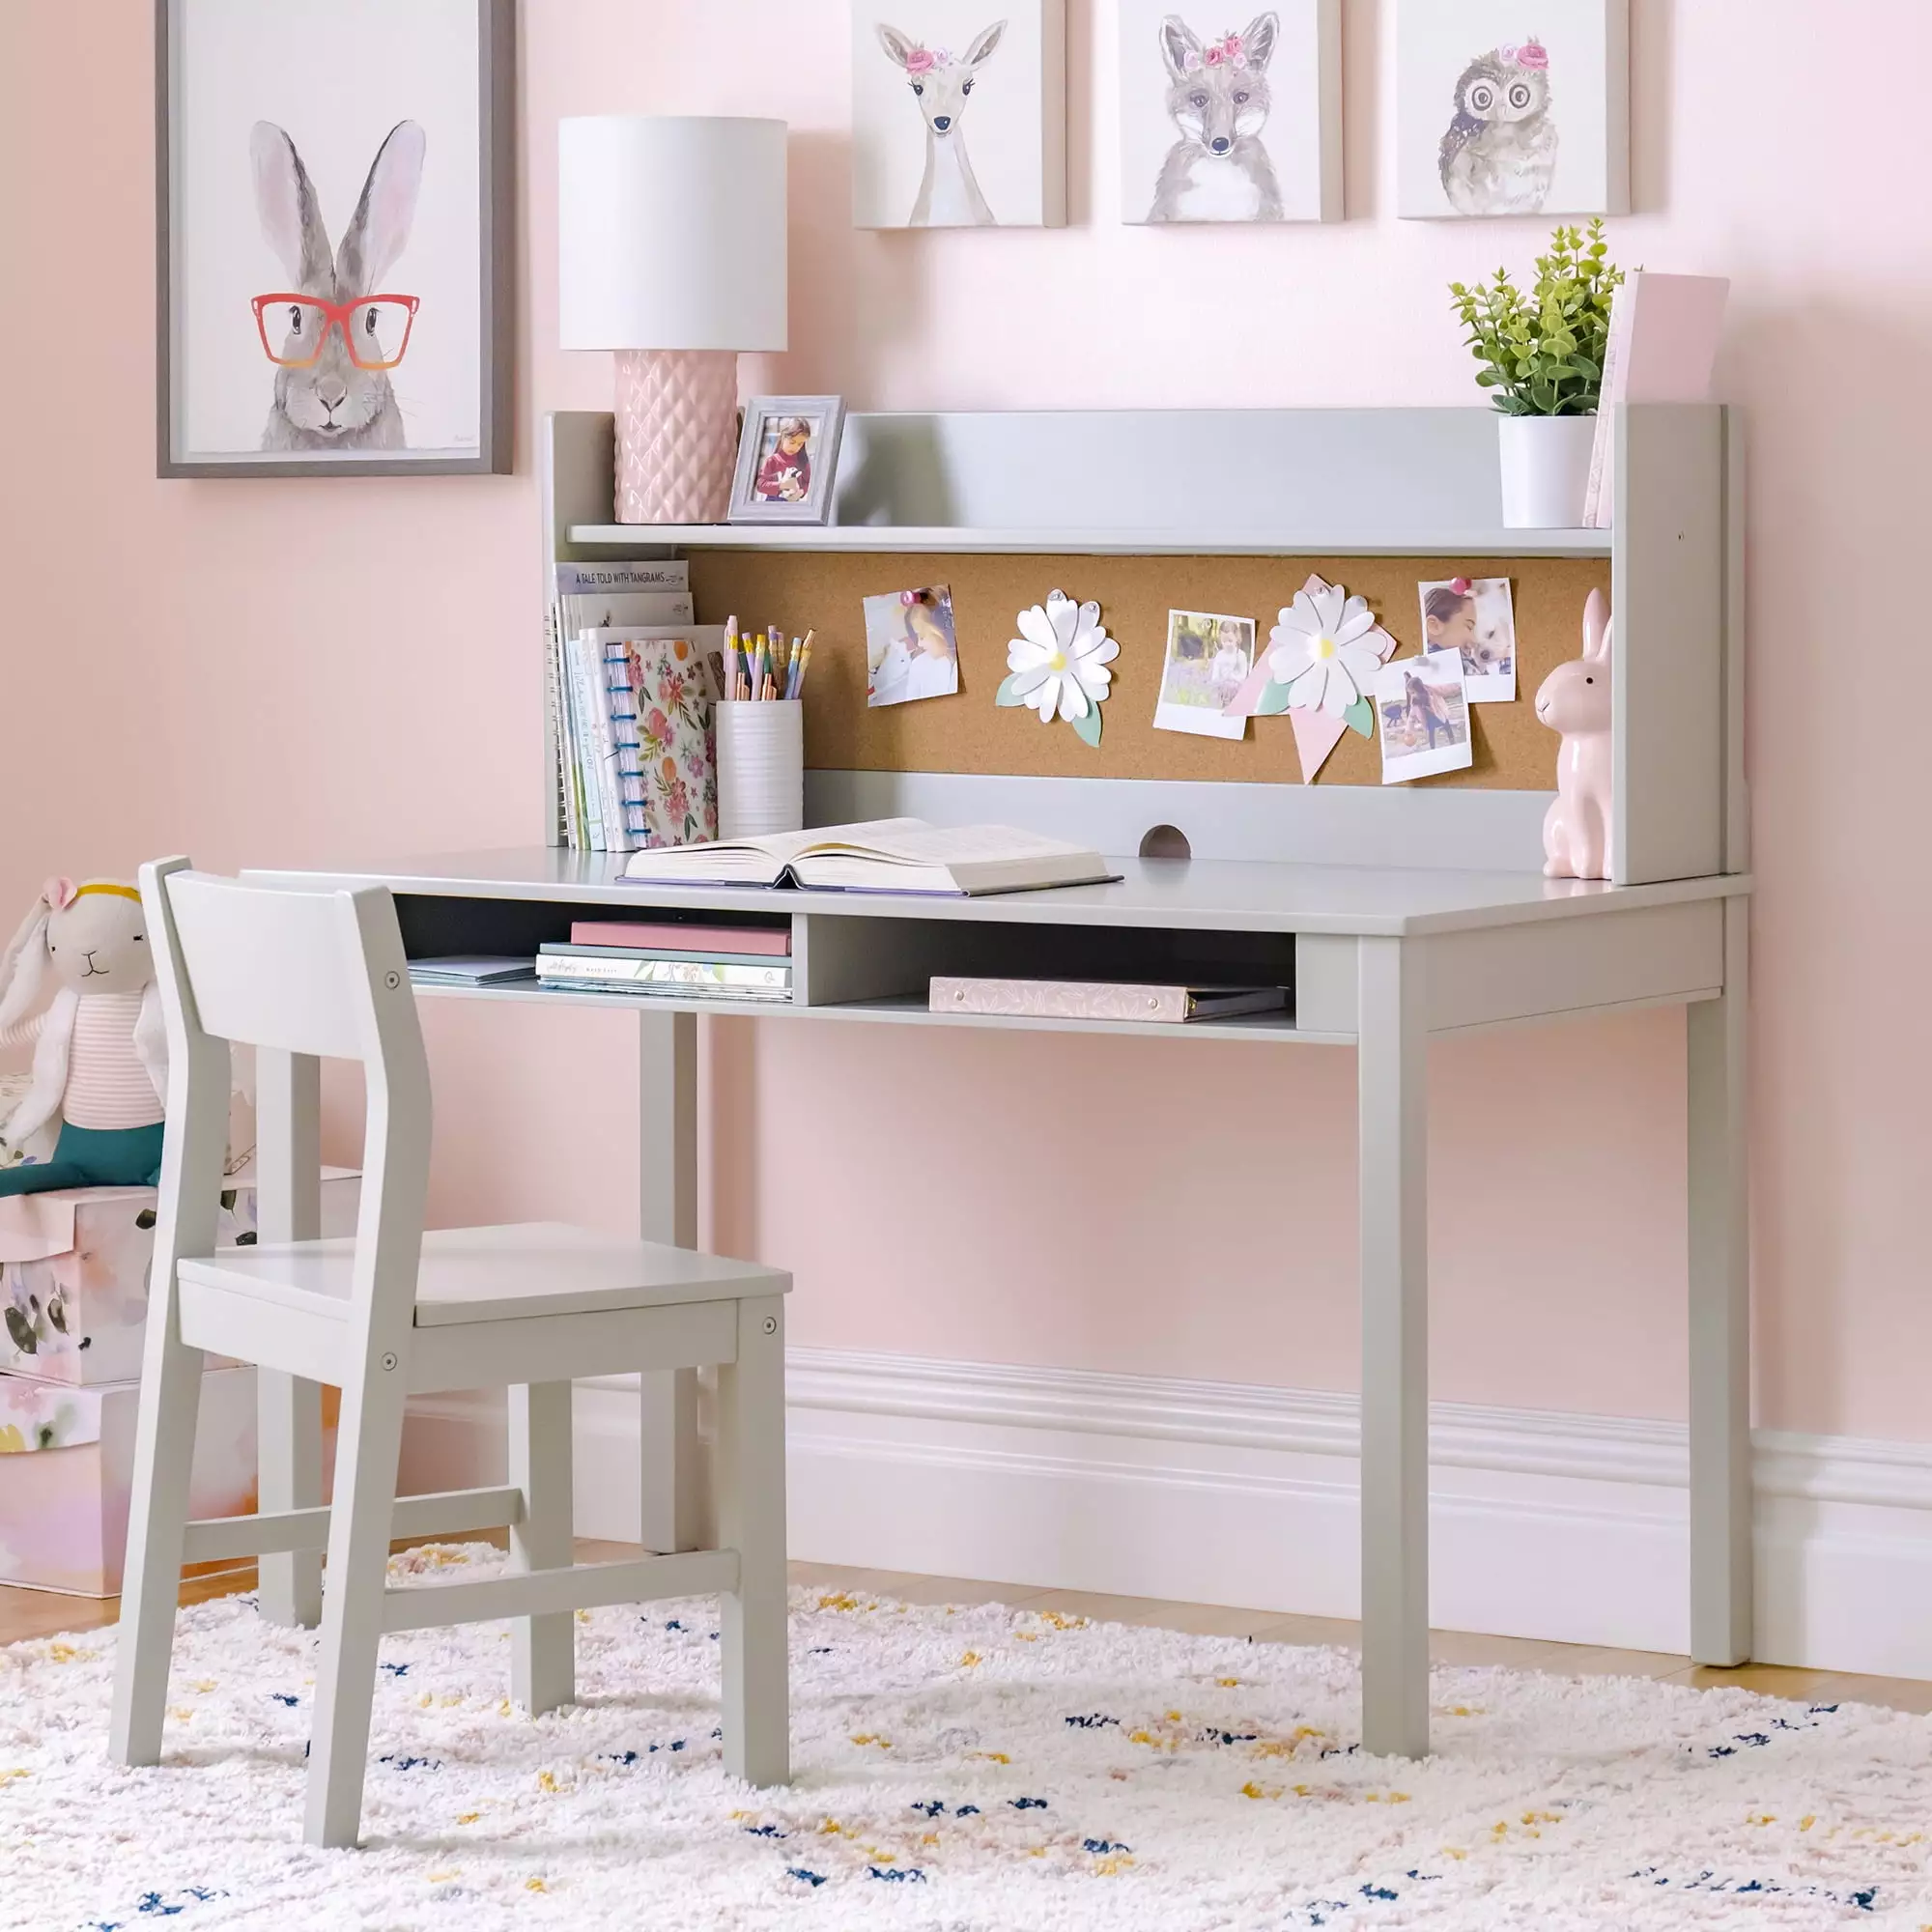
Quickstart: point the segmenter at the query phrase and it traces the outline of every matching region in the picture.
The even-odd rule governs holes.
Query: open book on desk
[[[939,828],[910,817],[639,852],[627,864],[624,876],[631,882],[677,886],[789,886],[810,890],[970,895],[1108,882],[1120,877],[1097,853],[1014,828],[995,826]]]

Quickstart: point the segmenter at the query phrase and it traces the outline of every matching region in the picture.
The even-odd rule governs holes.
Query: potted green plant
[[[1490,391],[1498,412],[1504,525],[1513,527],[1574,527],[1580,525],[1591,461],[1613,297],[1624,273],[1611,263],[1601,218],[1584,229],[1558,226],[1547,253],[1536,260],[1534,283],[1523,290],[1500,268],[1491,285],[1450,284],[1454,305],[1479,365],[1478,384]]]

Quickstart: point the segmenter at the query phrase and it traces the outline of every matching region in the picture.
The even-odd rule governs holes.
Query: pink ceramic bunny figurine
[[[1546,877],[1607,880],[1611,871],[1612,749],[1611,745],[1613,620],[1604,592],[1593,588],[1583,617],[1583,657],[1558,666],[1544,682],[1535,700],[1538,719],[1562,735],[1557,763],[1558,797],[1545,820]]]

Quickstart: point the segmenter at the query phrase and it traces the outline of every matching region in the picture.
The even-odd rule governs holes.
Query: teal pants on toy
[[[0,1197],[90,1186],[153,1186],[158,1184],[165,1123],[121,1130],[91,1130],[63,1122],[52,1160],[43,1163],[27,1163],[0,1171]]]

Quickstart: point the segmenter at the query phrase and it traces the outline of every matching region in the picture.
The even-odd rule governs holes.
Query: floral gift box
[[[157,1197],[149,1187],[71,1189],[0,1199],[0,1372],[74,1385],[108,1384],[139,1377]],[[359,1177],[349,1170],[329,1169],[321,1185],[323,1236],[353,1235],[359,1200]],[[256,1198],[251,1175],[243,1173],[222,1194],[217,1237],[222,1245],[250,1245],[256,1237]]]
[[[138,1388],[132,1380],[89,1388],[0,1375],[0,1582],[90,1597],[113,1596],[121,1587],[131,1491]],[[196,1519],[248,1514],[256,1507],[255,1371],[242,1366],[211,1369],[204,1375],[190,1490],[190,1512]]]

